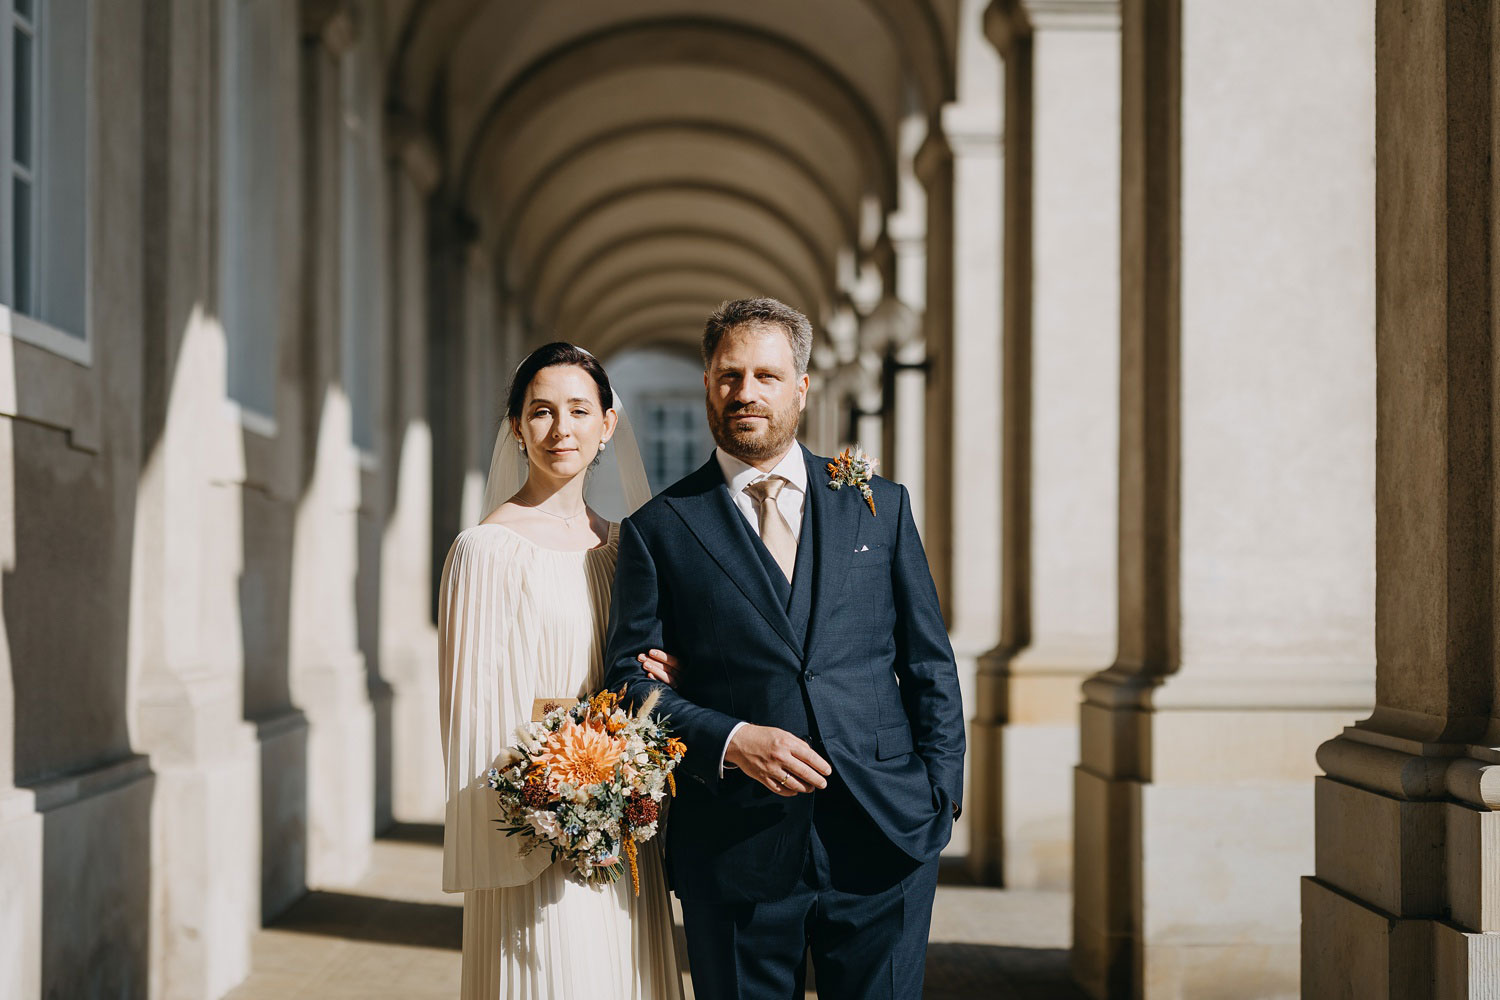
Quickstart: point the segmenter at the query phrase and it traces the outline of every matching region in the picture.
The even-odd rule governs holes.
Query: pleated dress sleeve
[[[486,771],[501,764],[519,724],[530,720],[536,673],[528,668],[525,641],[528,599],[524,589],[526,552],[509,531],[481,525],[459,534],[447,557],[441,581],[438,612],[440,725],[446,770],[443,890],[453,892],[522,885],[536,878],[551,862],[545,849],[522,858],[518,840],[501,831],[496,793],[486,784]]]

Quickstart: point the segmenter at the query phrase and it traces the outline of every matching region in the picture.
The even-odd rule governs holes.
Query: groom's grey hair
[[[811,323],[806,316],[794,308],[771,297],[760,297],[722,302],[706,321],[701,350],[705,371],[711,366],[713,357],[724,334],[739,327],[773,326],[782,329],[792,348],[797,374],[807,374],[811,356],[813,335]]]

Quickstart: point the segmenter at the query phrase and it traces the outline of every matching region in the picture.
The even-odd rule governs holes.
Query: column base
[[[394,822],[394,790],[395,746],[393,712],[396,693],[394,687],[382,677],[371,677],[368,683],[368,696],[371,708],[374,759],[372,773],[373,809],[373,829],[378,832],[390,828]]]
[[[1495,982],[1500,982],[1500,933],[1469,932],[1441,920],[1399,919],[1358,900],[1311,876],[1302,881],[1302,996],[1308,1000],[1492,1000]]]
[[[28,978],[39,970],[39,989],[13,995],[55,997],[148,996],[151,929],[162,913],[152,894],[152,805],[156,782],[146,757],[135,756],[28,788],[36,811],[31,817],[16,816],[4,823],[5,836],[17,838],[23,854],[6,854],[8,877],[21,880],[21,896],[4,903],[38,919],[28,924],[8,926],[3,937],[9,947],[17,941],[31,952],[20,957],[20,976]],[[7,967],[0,975],[13,975]]]
[[[1468,994],[1434,994],[1431,942],[1434,925],[1431,921],[1399,919],[1365,904],[1314,877],[1302,878],[1301,979],[1302,996],[1308,1000],[1417,1000],[1439,996],[1464,996]]]
[[[1112,780],[1081,765],[1074,768],[1074,826],[1073,865],[1074,899],[1071,962],[1073,977],[1092,998],[1140,996],[1139,880],[1140,802],[1141,783],[1118,779]]]
[[[323,696],[303,704],[309,723],[307,772],[308,789],[307,883],[313,887],[347,886],[358,880],[368,868],[375,824],[375,766],[374,713],[361,660],[358,670],[327,671],[318,686]]]
[[[1464,931],[1449,924],[1433,923],[1436,982],[1435,1000],[1492,1000],[1496,995],[1496,984],[1500,982],[1500,933],[1476,933]]]
[[[392,808],[395,818],[408,822],[442,823],[445,809],[443,759],[437,724],[439,707],[436,677],[436,643],[434,638],[430,653],[417,662],[411,662],[393,676],[394,699],[392,707]]]
[[[1316,875],[1303,880],[1302,965],[1305,997],[1344,996],[1390,1000],[1492,1000],[1500,976],[1500,896],[1493,873],[1500,856],[1500,814],[1487,807],[1446,797],[1484,790],[1461,781],[1479,762],[1450,745],[1425,744],[1393,737],[1361,724],[1321,747],[1319,757],[1330,775],[1316,779]]]
[[[0,867],[0,997],[42,997],[42,923],[43,819],[35,810],[33,794],[28,790],[8,789],[0,793],[0,857],[6,860]]]
[[[974,807],[969,869],[976,881],[1028,889],[1067,889],[1072,883],[1073,812],[1072,773],[1078,758],[1078,707],[1082,681],[1091,671],[1067,659],[1026,651],[1012,658],[1000,651],[984,657],[979,664],[973,760]]]
[[[1084,762],[1075,773],[1075,977],[1095,997],[1171,998],[1207,996],[1261,1000],[1299,996],[1298,880],[1312,862],[1313,827],[1312,746],[1330,722],[1325,713],[1272,710],[1155,711],[1090,705],[1083,706]]]
[[[1130,780],[1109,780],[1080,767],[1075,773],[1078,842],[1076,856],[1073,975],[1092,997],[1161,1000],[1206,996],[1252,1000],[1292,1000],[1298,996],[1298,961],[1296,880],[1310,858],[1312,797],[1308,788],[1281,783],[1239,787],[1161,786]]]
[[[308,775],[309,723],[301,711],[293,710],[256,723],[260,752],[260,918],[262,923],[272,920],[303,895],[307,887]]]
[[[153,909],[152,936],[152,997],[171,1000],[221,996],[250,974],[250,940],[261,924],[261,845],[259,807],[262,794],[260,749],[249,724],[238,724],[212,759],[157,763],[157,789],[152,811],[155,832],[151,869]]]
[[[988,733],[985,724],[979,720],[975,707],[978,703],[979,663],[985,651],[955,639],[954,644],[955,660],[962,702],[966,712],[966,745],[968,749],[964,779],[964,809],[953,830],[952,839],[942,853],[944,857],[963,858],[972,875],[977,858],[982,856],[986,849],[983,839],[983,826],[978,819],[988,810],[984,802],[988,790],[995,782],[989,779],[994,773],[991,762],[996,758],[987,748]]]

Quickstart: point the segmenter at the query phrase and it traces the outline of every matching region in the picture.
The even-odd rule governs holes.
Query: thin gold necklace
[[[542,507],[538,504],[532,504],[530,508],[563,521],[566,527],[571,528],[573,519],[575,519],[587,510],[586,503],[571,515],[564,515],[552,512]]]

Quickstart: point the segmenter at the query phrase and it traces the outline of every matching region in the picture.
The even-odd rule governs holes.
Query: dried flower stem
[[[624,842],[624,851],[629,865],[634,893],[638,898],[640,894],[640,884],[638,867],[637,846],[632,835],[627,832]]]

